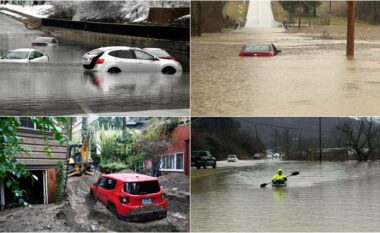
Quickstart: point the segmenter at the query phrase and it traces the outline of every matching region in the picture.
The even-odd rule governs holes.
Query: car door
[[[98,181],[97,185],[95,189],[95,194],[97,198],[98,199],[103,203],[105,203],[105,190],[106,182],[107,178],[103,177],[100,177]]]
[[[137,71],[140,72],[158,72],[159,70],[160,64],[160,60],[156,58],[152,55],[143,51],[139,50],[134,50],[137,62]]]
[[[108,177],[105,183],[105,188],[103,196],[104,196],[104,202],[106,205],[109,200],[113,200],[114,190],[116,186],[116,180],[109,178]]]
[[[136,66],[136,60],[134,55],[132,51],[128,50],[117,50],[113,51],[110,51],[108,55],[115,58],[116,64],[119,69],[123,72],[136,72],[137,67]]]
[[[47,56],[37,51],[32,51],[30,54],[29,61],[34,63],[41,62],[46,62],[47,60]]]

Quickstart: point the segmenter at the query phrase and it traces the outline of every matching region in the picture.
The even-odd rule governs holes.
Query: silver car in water
[[[85,54],[82,61],[83,67],[88,70],[99,71],[103,71],[112,73],[127,72],[161,72],[164,74],[173,74],[182,73],[182,66],[177,61],[173,60],[162,59],[157,57],[150,53],[139,48],[132,47],[118,46],[112,47],[102,47],[91,51]]]

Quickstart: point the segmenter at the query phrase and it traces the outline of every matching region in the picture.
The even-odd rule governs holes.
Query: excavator
[[[87,134],[82,136],[82,143],[81,143],[70,145],[69,150],[68,169],[69,167],[68,176],[69,177],[85,174],[93,176],[95,175],[95,173],[92,168],[92,165],[93,161],[91,157],[91,152],[90,148],[91,136],[88,132]]]

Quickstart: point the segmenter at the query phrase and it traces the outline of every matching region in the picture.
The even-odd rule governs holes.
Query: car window
[[[271,51],[271,46],[267,45],[246,45],[244,49],[245,52],[266,52]]]
[[[137,195],[145,194],[156,193],[160,191],[160,186],[158,182],[159,181],[148,181],[144,182],[131,182],[125,183],[124,187],[124,191],[125,191],[130,194]]]
[[[38,58],[43,56],[43,54],[39,52],[35,51],[34,50],[31,54],[30,58],[34,57],[32,58]]]
[[[106,181],[105,188],[109,190],[110,190],[114,189],[116,185],[116,181],[112,179],[108,178]]]
[[[166,51],[162,50],[147,50],[149,53],[155,55],[157,57],[166,57],[170,56]]]
[[[117,51],[113,51],[109,52],[109,55],[115,57],[129,59],[133,59],[135,58],[133,52],[129,50],[115,50]]]
[[[135,52],[136,59],[145,60],[154,60],[154,56],[143,51],[137,50],[133,51]]]
[[[104,188],[105,188],[106,184],[106,178],[105,177],[101,177],[98,181],[97,186]]]
[[[54,43],[58,43],[56,39],[52,39],[52,41],[50,42]]]
[[[4,59],[27,59],[29,55],[29,52],[18,52],[14,51],[12,52],[8,52],[4,57]]]

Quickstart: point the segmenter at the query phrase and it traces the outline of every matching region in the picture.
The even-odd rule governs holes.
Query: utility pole
[[[301,1],[299,1],[298,4],[298,13],[299,21],[298,19],[299,23],[298,21],[298,27],[300,30],[301,24]]]
[[[355,56],[354,55],[354,44],[355,26],[355,1],[348,1],[348,8],[347,27],[347,41],[346,56],[351,57]]]
[[[321,128],[321,117],[319,117],[319,159],[321,163],[322,161],[322,143]]]

